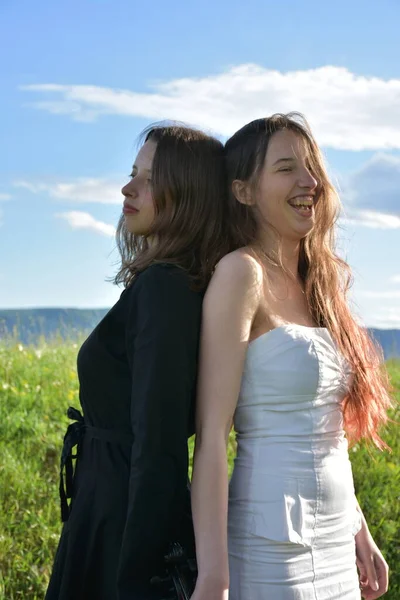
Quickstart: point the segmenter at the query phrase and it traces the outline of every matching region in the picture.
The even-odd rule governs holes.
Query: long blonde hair
[[[327,327],[352,368],[354,375],[351,387],[343,403],[344,425],[350,442],[356,442],[363,438],[371,441],[380,448],[387,447],[378,432],[380,426],[388,421],[387,410],[391,407],[390,387],[380,348],[374,343],[366,329],[358,324],[350,309],[347,298],[352,279],[350,267],[335,251],[335,225],[340,213],[341,205],[338,195],[327,174],[322,154],[312,134],[306,119],[299,113],[291,113],[287,115],[276,114],[268,118],[258,119],[244,126],[227,141],[225,147],[225,156],[228,182],[229,210],[227,221],[230,225],[231,250],[246,246],[253,246],[256,240],[259,224],[256,209],[238,202],[232,191],[232,181],[239,180],[251,183],[256,181],[262,168],[271,137],[278,131],[291,130],[304,140],[308,149],[311,170],[318,182],[318,200],[315,206],[315,225],[307,236],[301,240],[299,257],[298,272],[304,283],[307,302],[314,321],[321,327]],[[270,257],[266,258],[275,264],[277,259]]]

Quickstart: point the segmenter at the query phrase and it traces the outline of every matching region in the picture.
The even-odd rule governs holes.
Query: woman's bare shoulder
[[[214,276],[218,275],[221,277],[232,279],[241,283],[245,282],[249,283],[258,284],[262,283],[262,266],[255,256],[251,249],[244,247],[226,254],[219,262],[216,267]]]
[[[206,295],[215,297],[223,294],[226,299],[229,294],[239,299],[240,297],[249,301],[257,303],[262,293],[262,285],[263,279],[262,266],[249,249],[245,248],[241,248],[226,255],[220,260],[216,267]]]

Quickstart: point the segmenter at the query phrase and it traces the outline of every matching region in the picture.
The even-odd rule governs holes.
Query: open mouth
[[[304,217],[311,216],[313,212],[314,202],[314,198],[311,196],[299,196],[288,200],[288,204],[299,214]]]

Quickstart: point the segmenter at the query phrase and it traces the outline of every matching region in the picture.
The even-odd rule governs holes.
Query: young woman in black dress
[[[193,416],[202,297],[214,266],[227,250],[222,229],[225,193],[222,143],[194,129],[175,126],[157,127],[148,130],[132,170],[131,179],[121,190],[125,199],[117,236],[122,263],[115,281],[126,286],[120,298],[84,343],[78,354],[78,370],[83,417],[75,408],[68,411],[73,420],[64,439],[60,485],[62,517],[65,522],[45,600],[141,600],[163,598],[163,593],[149,581],[162,570],[164,555],[171,541],[179,541],[186,546],[193,544],[192,524],[186,508],[190,505],[187,488],[188,454],[187,439],[194,431]],[[76,444],[78,457],[73,467],[73,448]]]

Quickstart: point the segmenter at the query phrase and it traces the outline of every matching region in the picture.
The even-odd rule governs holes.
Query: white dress
[[[230,600],[360,600],[360,592],[355,560],[355,535],[362,523],[356,505],[352,473],[344,431],[341,404],[352,375],[327,329],[288,324],[264,334],[249,344],[234,423],[237,436],[238,448],[229,491],[228,535],[230,570]]]

